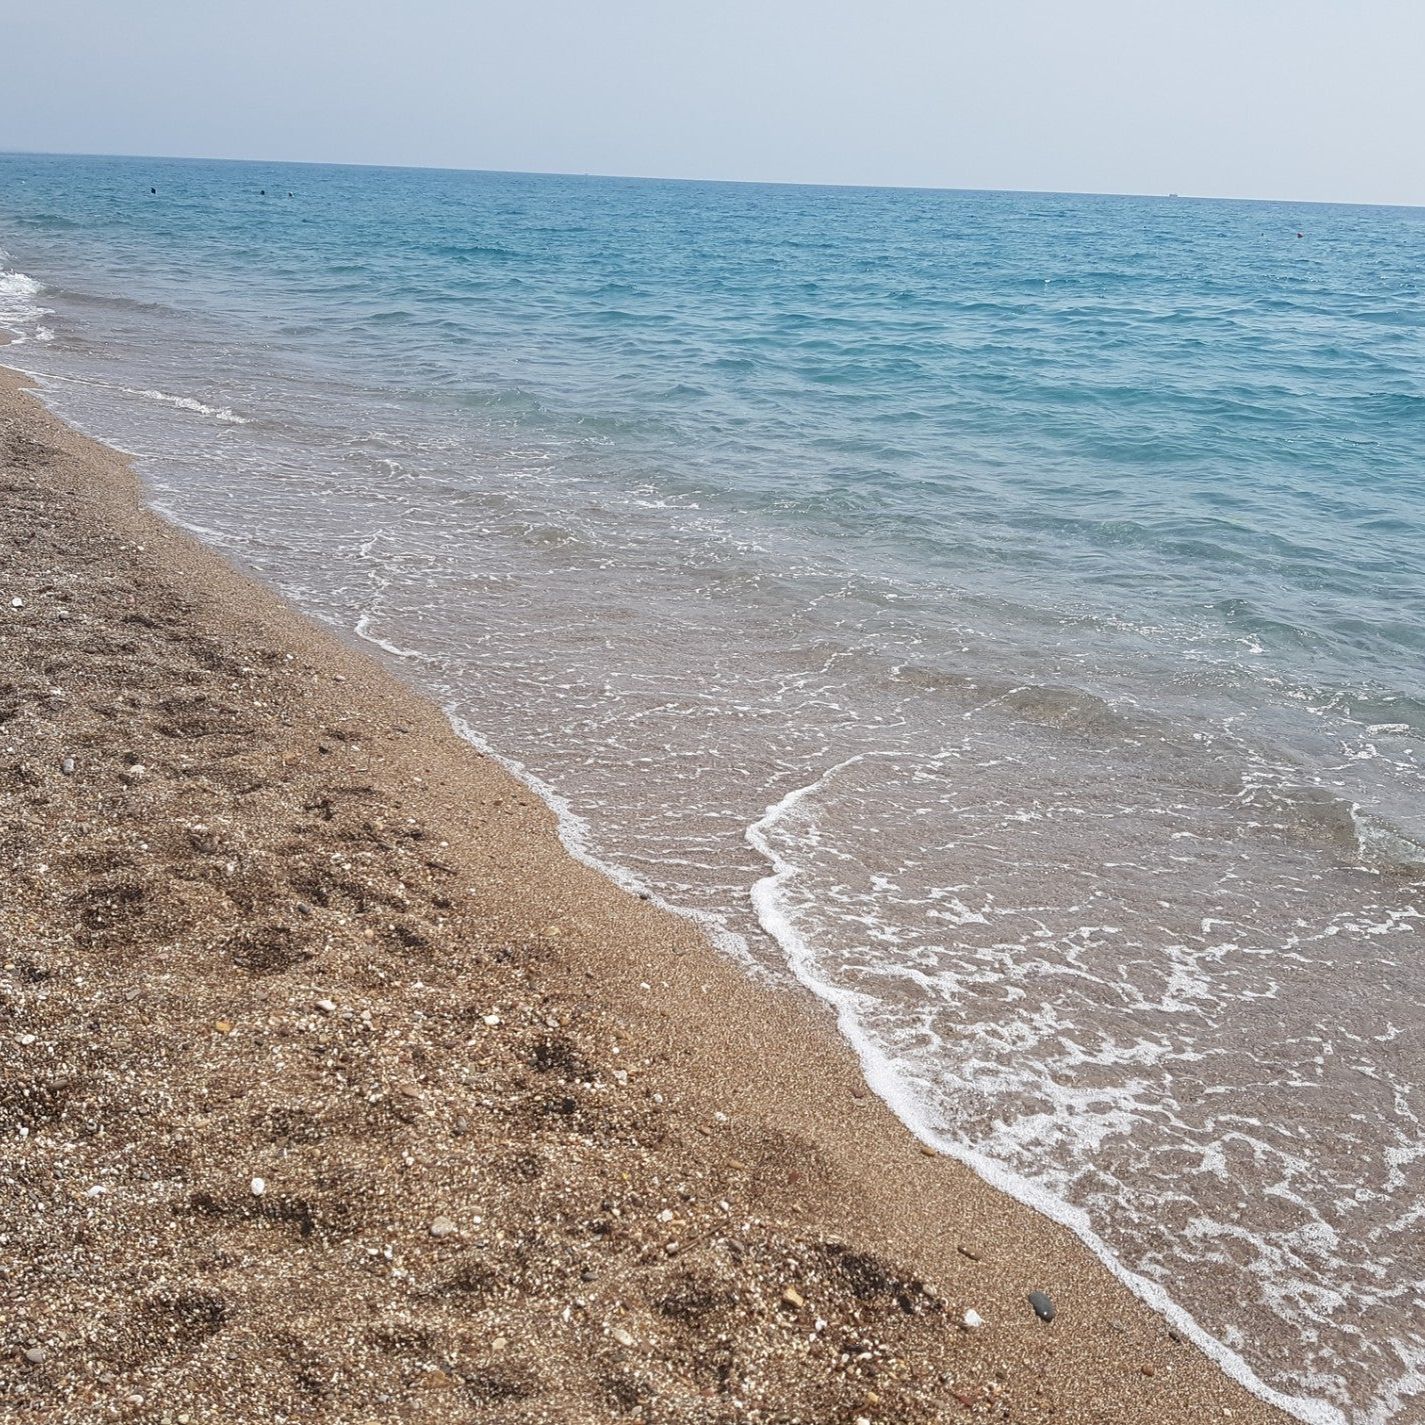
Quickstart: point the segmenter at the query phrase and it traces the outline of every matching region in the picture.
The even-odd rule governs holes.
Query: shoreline
[[[127,460],[63,425],[7,370],[0,385],[9,562],[3,624],[12,687],[3,738],[12,899],[0,914],[7,947],[39,945],[44,963],[6,970],[9,1038],[4,1104],[22,1129],[6,1291],[11,1350],[0,1367],[0,1397],[24,1419],[82,1419],[100,1403],[132,1419],[225,1418],[345,1418],[389,1397],[385,1418],[604,1419],[942,1420],[979,1412],[1010,1420],[1282,1419],[1129,1292],[1069,1231],[927,1148],[863,1085],[857,1058],[812,996],[757,985],[685,920],[659,910],[566,853],[551,809],[395,677],[146,508]],[[1040,1323],[1026,1299],[1032,1289],[1054,1298],[1056,1319]],[[124,1181],[131,1162],[151,1169],[143,1194]],[[363,1191],[340,1189],[356,1164]]]

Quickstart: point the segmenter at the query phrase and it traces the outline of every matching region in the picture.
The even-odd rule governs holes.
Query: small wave
[[[0,273],[0,293],[14,299],[33,298],[42,290],[41,283],[21,272],[11,271]]]
[[[157,301],[140,299],[128,295],[105,293],[60,285],[52,289],[55,295],[66,301],[86,306],[120,311],[173,317],[179,314],[175,307]]]
[[[191,397],[171,395],[154,389],[144,389],[134,393],[149,399],[212,418],[226,424],[246,425],[250,423],[248,419],[234,413],[231,409],[224,407],[213,407]]]
[[[464,243],[432,244],[427,250],[432,255],[456,261],[527,261],[529,254],[507,247],[494,244]]]
[[[446,718],[459,736],[498,764],[537,795],[555,815],[560,842],[574,859],[596,871],[620,887],[640,896],[659,908],[696,924],[715,948],[732,957],[753,974],[760,972],[744,938],[728,926],[720,916],[667,901],[651,884],[633,872],[597,853],[588,820],[576,812],[568,799],[518,759],[501,753],[448,704],[445,708]]]
[[[1126,735],[1137,729],[1134,723],[1101,697],[1078,688],[1031,684],[1015,687],[994,700],[996,706],[1008,710],[1024,720],[1065,731],[1092,734]]]
[[[26,372],[46,382],[88,387],[115,392],[122,395],[141,397],[210,418],[224,424],[245,425],[252,423],[248,418],[237,414],[228,408],[210,406],[192,397],[172,395],[155,389],[127,388],[100,381],[78,377],[62,376],[53,373]],[[35,334],[36,339],[43,341],[52,340],[52,335],[47,328],[40,327]],[[107,443],[114,444],[113,440],[106,437]]]
[[[1254,1394],[1309,1425],[1346,1425],[1345,1415],[1328,1401],[1278,1391],[1261,1378],[1238,1351],[1211,1334],[1158,1282],[1130,1269],[1094,1230],[1087,1212],[944,1130],[923,1091],[866,1026],[870,997],[832,982],[823,974],[814,950],[797,925],[788,890],[798,877],[798,867],[778,850],[773,836],[780,823],[797,814],[801,805],[842,772],[867,758],[861,753],[829,767],[811,783],[792,790],[745,830],[745,841],[768,862],[771,871],[751,888],[753,906],[762,928],[778,944],[795,978],[833,1010],[840,1031],[858,1057],[866,1083],[890,1108],[913,1135],[929,1147],[966,1165],[987,1183],[1072,1231],[1120,1282],[1208,1355],[1225,1373]]]
[[[1147,732],[1147,721],[1120,709],[1102,697],[1071,685],[1021,684],[981,674],[971,674],[905,663],[896,669],[897,681],[932,694],[943,694],[973,701],[978,708],[993,708],[1019,720],[1066,733],[1079,734],[1089,738],[1119,739]]]
[[[1324,787],[1275,785],[1249,781],[1239,798],[1243,806],[1266,817],[1287,834],[1335,848],[1369,871],[1408,879],[1425,875],[1425,845],[1383,817]]]
[[[37,213],[26,217],[22,217],[16,220],[28,227],[43,231],[73,231],[82,230],[83,225],[77,221],[59,214],[47,213]]]
[[[22,339],[31,335],[30,327],[49,314],[49,309],[40,304],[38,298],[44,288],[38,281],[23,272],[0,270],[0,326]]]
[[[1425,846],[1382,818],[1353,805],[1351,812],[1356,844],[1363,864],[1370,869],[1405,878],[1425,876]]]

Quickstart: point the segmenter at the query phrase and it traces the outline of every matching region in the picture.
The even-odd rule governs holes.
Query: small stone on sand
[[[458,1226],[454,1220],[446,1216],[441,1216],[434,1219],[430,1225],[430,1232],[433,1237],[442,1238],[455,1234],[458,1230]]]
[[[1046,1293],[1037,1290],[1029,1292],[1028,1299],[1035,1313],[1041,1321],[1049,1322],[1054,1319],[1056,1312],[1055,1306],[1050,1298]]]
[[[635,1343],[634,1337],[626,1330],[620,1327],[614,1327],[611,1332],[613,1339],[620,1345],[626,1347],[632,1347]]]
[[[965,1310],[962,1320],[962,1326],[968,1330],[973,1330],[979,1328],[984,1324],[983,1319],[973,1308]]]
[[[260,1197],[264,1195],[266,1191],[266,1183],[264,1178],[256,1176],[251,1179],[250,1189],[253,1196]]]
[[[23,1353],[25,1358],[29,1363],[37,1365],[44,1363],[47,1358],[47,1353],[44,1347],[40,1346],[37,1346],[26,1349]]]

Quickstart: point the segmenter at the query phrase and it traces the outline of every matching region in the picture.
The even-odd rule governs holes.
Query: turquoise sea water
[[[874,1084],[919,1134],[1065,1222],[1235,1373],[1311,1420],[1425,1419],[1425,1130],[1420,1122],[1425,1043],[1425,777],[1425,211],[1135,198],[805,188],[302,166],[0,155],[0,319],[58,411],[137,455],[155,502],[327,620],[365,639],[551,797],[573,849],[694,916],[754,973],[796,977],[833,1003]]]

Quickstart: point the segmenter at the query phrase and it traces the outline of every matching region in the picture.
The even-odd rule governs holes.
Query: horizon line
[[[660,174],[625,174],[553,169],[496,168],[428,163],[382,163],[347,160],[244,158],[182,154],[101,153],[89,150],[0,149],[0,156],[119,159],[139,161],[249,164],[301,167],[332,167],[385,170],[648,182],[932,193],[1012,194],[1051,197],[1111,198],[1215,202],[1418,210],[1425,208],[1425,203],[1233,196],[1213,194],[1111,190],[963,187],[935,184],[834,182],[791,179],[710,178]]]

